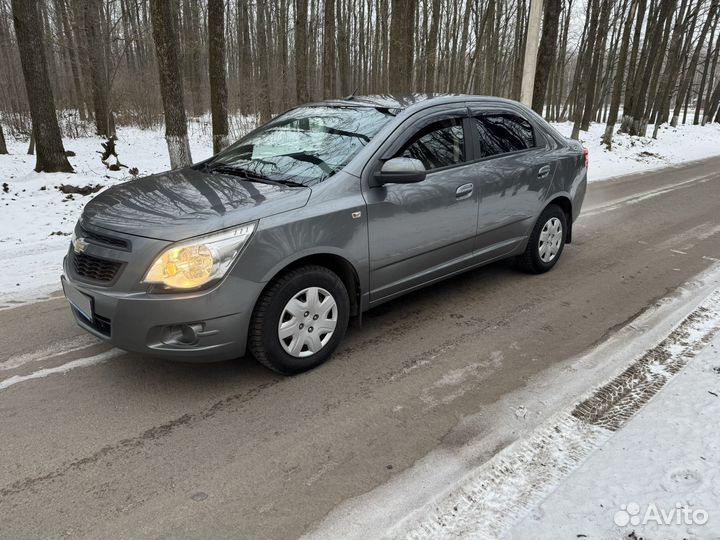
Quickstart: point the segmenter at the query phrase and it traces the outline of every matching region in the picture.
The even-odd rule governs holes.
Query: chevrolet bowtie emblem
[[[86,249],[88,245],[87,241],[83,238],[81,237],[77,237],[79,238],[74,239],[72,245],[73,243],[73,249],[75,253],[83,253]]]

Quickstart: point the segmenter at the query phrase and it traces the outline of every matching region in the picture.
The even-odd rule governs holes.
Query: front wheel
[[[556,205],[550,205],[543,212],[536,223],[528,241],[525,252],[518,257],[518,265],[526,272],[539,274],[548,271],[556,264],[562,253],[565,243],[567,224],[567,219],[564,211]]]
[[[331,355],[344,336],[349,320],[349,296],[344,284],[337,275],[325,267],[312,265],[301,267],[286,273],[270,285],[259,300],[252,318],[249,335],[249,348],[254,357],[263,365],[281,374],[297,374],[313,368],[326,361]]]

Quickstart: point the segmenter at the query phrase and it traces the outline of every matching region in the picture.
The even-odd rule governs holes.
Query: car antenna
[[[349,101],[354,99],[359,87],[356,87],[350,95],[344,98],[344,100]]]

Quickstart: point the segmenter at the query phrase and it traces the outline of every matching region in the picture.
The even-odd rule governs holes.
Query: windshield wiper
[[[211,166],[207,165],[206,168],[207,172],[213,173],[228,174],[238,176],[249,181],[270,184],[278,184],[296,187],[305,187],[303,184],[289,180],[280,180],[272,179],[259,173],[242,168],[224,165]]]
[[[262,175],[262,174],[247,170],[242,168],[225,165],[210,166],[206,166],[206,171],[212,173],[228,174],[241,177],[250,181],[271,182],[275,182],[273,180]]]
[[[290,180],[282,179],[280,180],[272,180],[272,183],[273,182],[284,185],[294,187],[307,187],[306,185],[301,183]]]

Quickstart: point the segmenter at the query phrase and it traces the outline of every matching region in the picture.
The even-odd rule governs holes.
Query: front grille
[[[82,253],[77,253],[71,249],[70,254],[72,267],[76,275],[87,280],[98,282],[108,283],[114,281],[123,263],[99,258]]]
[[[118,248],[129,251],[130,249],[130,244],[127,240],[116,238],[93,232],[81,227],[79,232],[81,236],[92,243],[98,244],[111,247]]]

